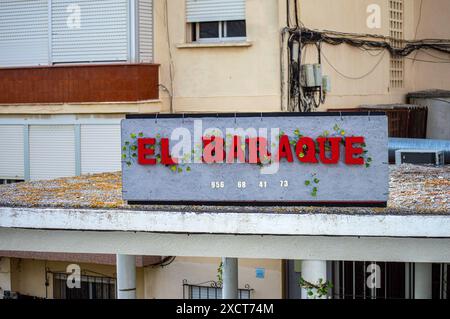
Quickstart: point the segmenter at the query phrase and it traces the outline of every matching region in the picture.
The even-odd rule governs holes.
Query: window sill
[[[222,42],[200,43],[183,43],[175,46],[179,49],[202,48],[217,48],[238,47],[248,47],[252,46],[252,42],[248,41],[230,42],[232,41],[228,42]]]

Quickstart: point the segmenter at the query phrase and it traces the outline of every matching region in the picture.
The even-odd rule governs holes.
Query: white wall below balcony
[[[41,230],[0,228],[0,250],[16,250],[48,252],[99,253],[114,253],[142,255],[164,255],[202,257],[213,257],[228,256],[240,258],[254,258],[308,260],[338,260],[404,262],[425,262],[446,263],[450,262],[450,239],[348,237],[286,236],[228,235],[199,234],[195,235],[130,232],[71,231],[57,230]]]

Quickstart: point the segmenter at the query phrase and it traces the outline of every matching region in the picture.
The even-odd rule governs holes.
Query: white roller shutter
[[[0,179],[24,179],[24,127],[21,125],[0,125]]]
[[[52,0],[52,59],[54,63],[75,62],[128,61],[128,19],[129,5],[127,0],[79,0],[75,1],[71,0]],[[76,8],[79,8],[79,14],[80,20],[79,28],[70,17],[77,14]]]
[[[73,125],[31,125],[29,129],[30,168],[30,180],[51,179],[61,177],[75,176],[75,134]]]
[[[0,0],[0,67],[11,66],[25,66],[44,65],[48,64],[49,59],[48,46],[48,0]]]
[[[138,25],[139,39],[139,61],[143,63],[149,63],[153,62],[153,0],[138,0],[138,13],[139,21]]]
[[[120,125],[81,125],[81,174],[121,171],[121,138]]]
[[[187,22],[196,22],[219,21],[245,20],[245,0],[186,0],[186,10]]]

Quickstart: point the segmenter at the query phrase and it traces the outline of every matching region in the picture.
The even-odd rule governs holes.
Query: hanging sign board
[[[369,206],[385,206],[388,198],[388,133],[386,116],[381,113],[312,113],[308,114],[288,113],[265,113],[261,114],[175,115],[129,116],[122,121],[122,152],[123,198],[131,204],[159,203],[174,204],[239,204]]]

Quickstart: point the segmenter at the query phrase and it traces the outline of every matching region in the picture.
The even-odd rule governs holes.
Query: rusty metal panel
[[[159,99],[158,86],[158,64],[115,64],[113,65],[86,65],[21,68],[10,68],[0,69],[0,103],[6,104],[25,103],[66,103],[89,102],[108,102],[137,101]]]
[[[401,104],[397,105],[380,105],[362,106],[357,108],[335,109],[328,109],[328,112],[385,112],[388,118],[388,127],[389,137],[404,138],[426,138],[427,124],[428,110],[426,107],[415,105]]]

